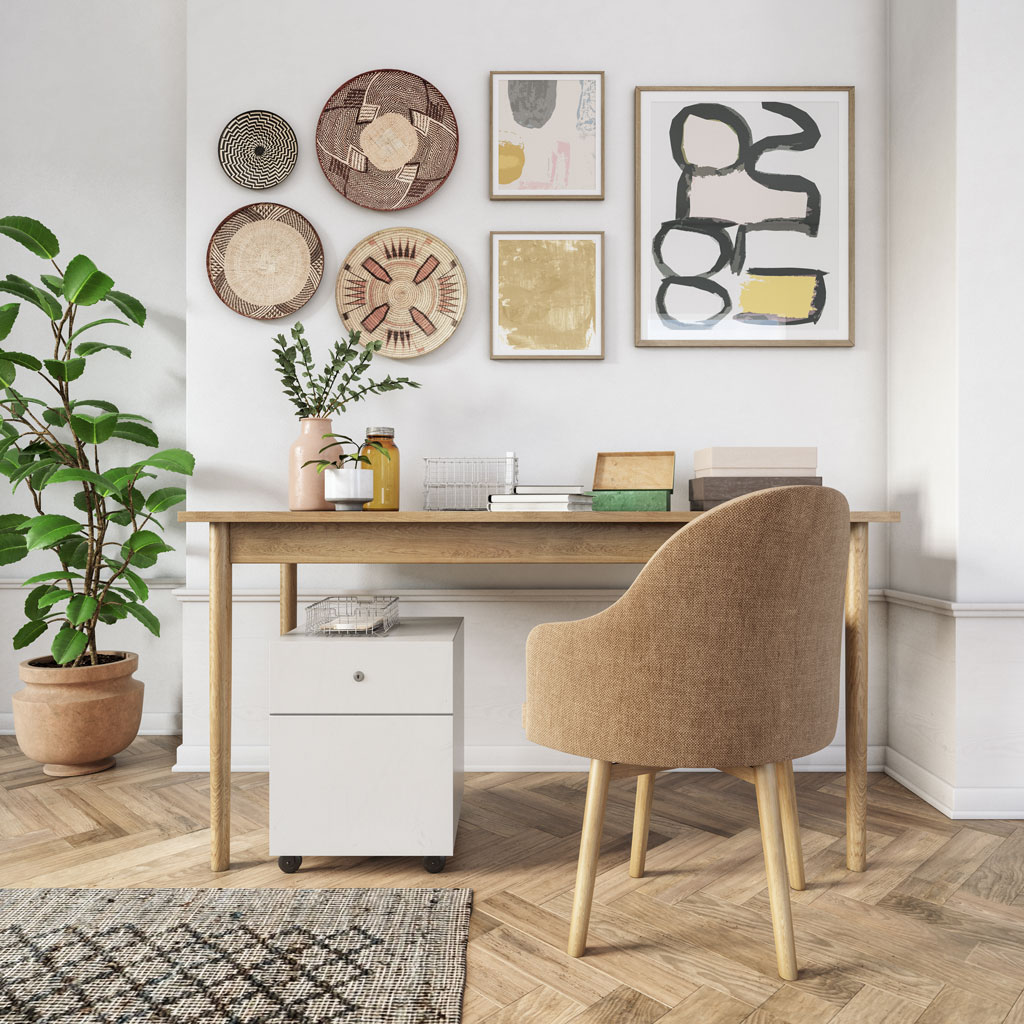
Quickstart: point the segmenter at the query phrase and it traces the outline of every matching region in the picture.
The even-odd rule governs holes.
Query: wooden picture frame
[[[491,71],[490,76],[489,127],[489,195],[492,200],[604,200],[604,71]],[[522,113],[513,110],[510,92],[499,87],[513,81],[522,86],[534,85],[532,90],[523,88]],[[589,97],[584,93],[591,82],[596,95]],[[562,187],[556,187],[557,178],[562,177]]]
[[[490,236],[490,342],[492,359],[604,359],[604,231],[491,231]],[[578,312],[569,324],[555,324],[548,314],[550,310],[564,310],[574,303]],[[553,254],[560,255],[561,275],[549,281],[544,274],[545,267]],[[575,250],[576,263],[567,263],[565,256],[574,252],[563,247],[574,240],[584,243]],[[559,348],[554,342],[564,337],[569,343]],[[580,289],[593,285],[593,295]],[[508,243],[508,251],[502,252],[502,242]]]
[[[634,339],[636,347],[851,347],[855,336],[855,258],[854,87],[639,86],[635,88],[635,164]],[[689,135],[690,154],[683,145],[683,132],[691,124],[699,130]],[[688,252],[682,240],[700,242]]]

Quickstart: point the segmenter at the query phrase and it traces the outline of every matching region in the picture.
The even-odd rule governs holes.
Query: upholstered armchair
[[[643,876],[655,772],[678,767],[722,769],[755,784],[779,971],[786,980],[796,978],[797,968],[788,887],[804,888],[803,865],[792,773],[792,759],[820,750],[831,741],[837,725],[840,651],[849,533],[849,507],[842,493],[825,487],[799,486],[765,490],[722,504],[676,532],[652,557],[623,597],[608,609],[583,620],[540,625],[531,632],[527,644],[526,735],[531,741],[591,760],[568,952],[575,957],[584,953],[608,783],[613,773],[638,775],[630,874]]]

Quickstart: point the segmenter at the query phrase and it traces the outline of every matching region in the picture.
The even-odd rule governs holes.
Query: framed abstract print
[[[604,177],[603,72],[491,72],[490,199],[604,199]]]
[[[491,358],[496,359],[603,359],[603,232],[495,232],[491,232]]]
[[[635,342],[637,346],[851,346],[854,342],[854,91],[852,87],[778,88],[640,87],[636,88],[635,271]]]

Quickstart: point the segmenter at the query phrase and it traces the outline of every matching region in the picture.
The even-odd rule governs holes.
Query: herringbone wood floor
[[[575,961],[564,953],[586,777],[574,774],[484,774],[469,776],[456,856],[443,876],[426,875],[415,859],[309,859],[298,875],[282,875],[267,854],[267,776],[241,773],[233,778],[233,872],[215,875],[208,870],[207,776],[170,773],[175,738],[140,737],[111,772],[78,779],[50,780],[20,754],[12,737],[0,737],[0,884],[7,886],[235,886],[322,887],[450,884],[475,888],[464,1020],[492,1024],[681,1024],[822,1024],[1024,1023],[1024,826],[1011,821],[952,822],[883,775],[870,778],[870,870],[858,876],[844,870],[842,775],[797,774],[809,888],[793,896],[801,979],[783,984],[776,973],[752,787],[725,774],[677,774],[657,779],[647,878],[634,881],[626,875],[634,781],[612,781],[588,955]]]

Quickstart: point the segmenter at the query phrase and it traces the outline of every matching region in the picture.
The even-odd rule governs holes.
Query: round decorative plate
[[[292,314],[305,304],[316,290],[323,275],[324,255],[320,239],[312,225],[292,208],[272,203],[257,203],[240,208],[224,219],[213,234],[207,251],[207,271],[213,289],[225,304],[235,312],[254,319],[267,320]]]
[[[238,184],[251,189],[264,189],[279,184],[291,173],[297,161],[298,147],[295,134],[289,123],[275,113],[262,110],[251,110],[237,115],[223,128],[218,145],[218,154],[221,166],[229,178]]]
[[[324,173],[334,188],[357,205],[377,211],[403,210],[424,200],[440,188],[452,170],[458,150],[458,128],[452,109],[443,95],[425,79],[405,71],[384,69],[362,73],[339,87],[323,107],[316,131],[317,155]]]
[[[380,354],[394,358],[409,358],[423,355],[437,348],[452,335],[465,312],[467,297],[467,284],[464,270],[452,250],[436,236],[414,228],[389,228],[371,234],[358,243],[345,258],[337,279],[336,300],[339,313],[346,328],[364,332],[364,342],[382,340]]]

